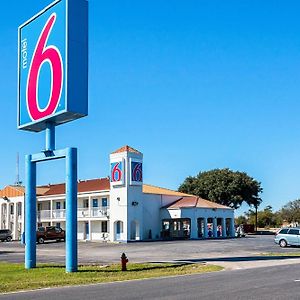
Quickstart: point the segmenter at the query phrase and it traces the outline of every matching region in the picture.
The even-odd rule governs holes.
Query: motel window
[[[183,230],[191,231],[190,230],[190,221],[188,220],[184,220],[183,223]]]
[[[98,206],[98,199],[93,199],[93,208],[97,208]]]
[[[22,205],[19,203],[18,202],[17,211],[18,216],[20,216],[22,213]]]
[[[170,226],[170,222],[168,221],[164,221],[163,224],[163,229],[165,230],[169,230]]]
[[[56,222],[56,228],[60,228],[61,226],[62,225],[58,222],[57,224]]]
[[[108,222],[107,221],[103,221],[102,224],[102,232],[107,233],[108,231]]]
[[[180,221],[174,221],[174,223],[173,230],[176,231],[180,231],[180,226],[181,228],[180,224],[181,225]]]
[[[83,208],[88,208],[89,206],[89,200],[88,199],[84,199],[83,202]]]
[[[102,198],[102,207],[107,207],[108,203],[107,198]]]
[[[12,204],[10,207],[10,214],[14,214],[14,208]]]
[[[58,211],[61,207],[61,203],[60,202],[56,202],[56,208]]]
[[[63,204],[63,209],[66,209],[66,201],[64,201]]]

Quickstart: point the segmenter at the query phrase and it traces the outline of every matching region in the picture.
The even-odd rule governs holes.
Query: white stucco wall
[[[18,196],[16,197],[11,197],[10,196],[9,201],[5,200],[2,198],[0,198],[0,229],[8,229],[12,230],[12,237],[17,240],[21,238],[21,234],[24,230],[24,196]],[[18,215],[18,211],[17,210],[19,204],[21,208],[21,215],[19,219]],[[11,206],[13,211],[12,215],[11,213]]]
[[[170,196],[154,194],[143,194],[144,203],[143,204],[144,208],[143,209],[144,235],[144,238],[147,239],[149,238],[149,231],[151,228],[152,235],[152,239],[160,238],[160,234],[162,229],[162,219],[165,218],[171,218],[171,217],[168,211],[161,208],[172,203],[180,198],[180,196]]]

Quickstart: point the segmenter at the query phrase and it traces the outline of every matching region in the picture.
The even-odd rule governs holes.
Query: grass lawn
[[[202,273],[222,270],[223,268],[219,266],[202,264],[154,264],[128,264],[128,271],[123,273],[120,269],[120,265],[102,266],[80,266],[77,273],[65,273],[65,267],[61,265],[40,264],[36,269],[25,270],[23,264],[0,263],[0,293],[22,290],[35,289],[51,287],[86,284],[127,280],[149,278],[164,276],[182,275],[196,273]]]
[[[276,252],[272,252],[268,253],[262,253],[263,256],[276,256],[281,257],[279,256],[286,257],[294,257],[296,258],[300,256],[300,252],[282,252],[284,253]]]

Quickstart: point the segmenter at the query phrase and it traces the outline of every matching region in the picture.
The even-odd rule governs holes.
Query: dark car
[[[44,243],[45,240],[50,240],[65,241],[65,231],[59,227],[51,226],[47,227],[39,227],[37,231],[37,242],[41,244]]]
[[[12,241],[12,234],[11,230],[7,229],[4,229],[0,230],[0,239],[2,242],[5,241],[9,242]]]

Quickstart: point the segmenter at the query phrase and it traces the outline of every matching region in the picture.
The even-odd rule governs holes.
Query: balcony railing
[[[91,209],[87,208],[78,208],[77,213],[77,215],[78,219],[85,218],[91,218],[108,217],[109,213],[109,207],[96,207]],[[65,219],[66,215],[66,210],[64,209],[60,209],[58,210],[52,210],[52,216],[50,210],[42,210],[37,212],[37,217],[39,223],[43,220],[60,219]]]
[[[109,210],[107,206],[106,207],[102,207],[92,208],[91,211],[91,217],[99,217],[108,216],[109,214]]]
[[[108,215],[109,210],[108,207],[97,207],[93,208],[90,208],[92,209],[86,208],[79,208],[78,211],[78,218],[95,217],[107,217]]]

